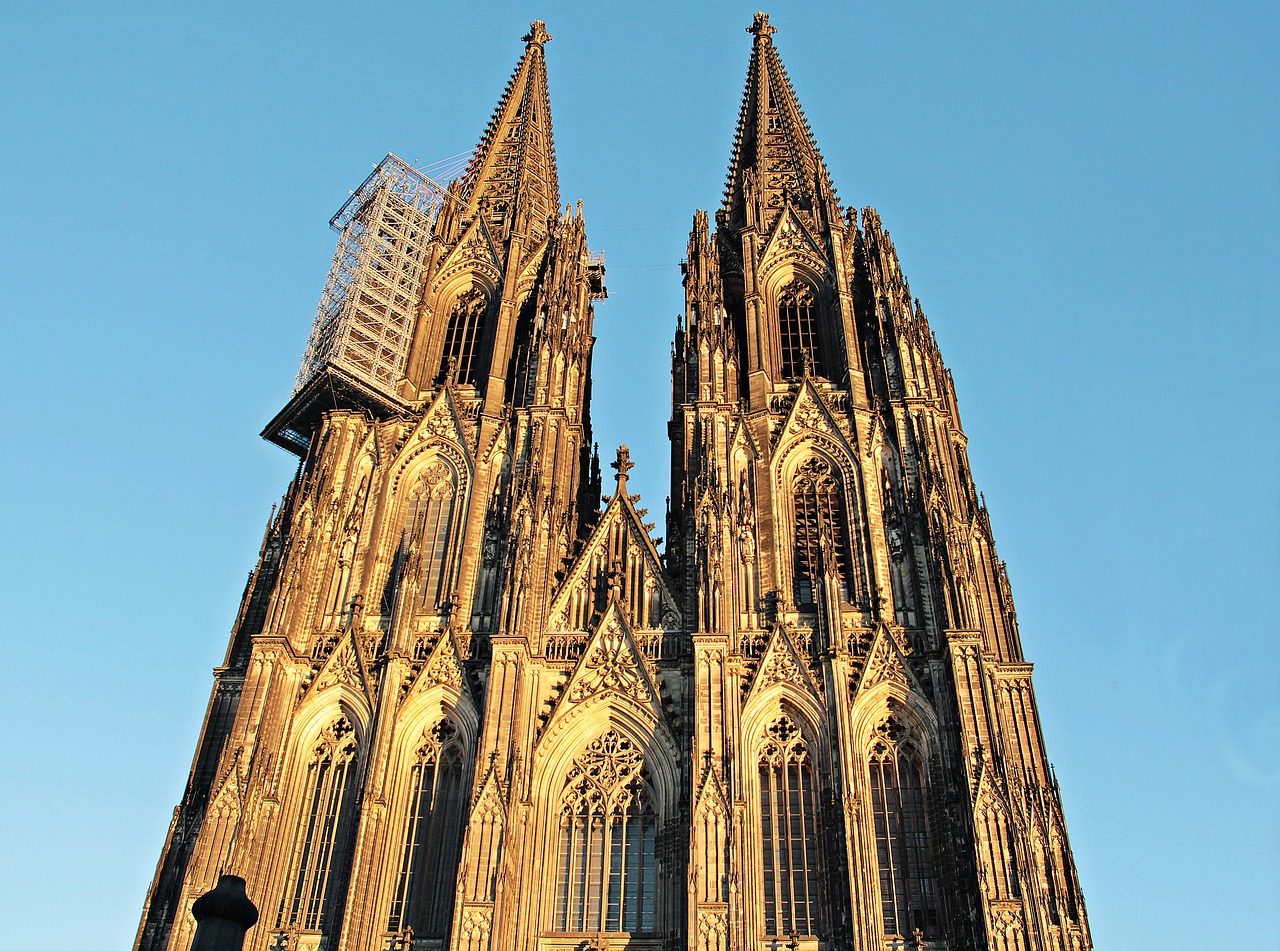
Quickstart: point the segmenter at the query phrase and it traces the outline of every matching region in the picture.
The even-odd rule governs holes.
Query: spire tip
[[[758,12],[754,15],[753,24],[749,27],[745,31],[756,36],[758,42],[771,42],[770,38],[771,34],[776,33],[777,29],[770,24],[768,14],[762,12]]]
[[[547,32],[545,21],[539,20],[530,22],[530,31],[521,38],[528,45],[542,45],[552,40],[554,37]]]

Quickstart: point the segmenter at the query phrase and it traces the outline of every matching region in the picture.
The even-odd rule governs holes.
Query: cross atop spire
[[[757,12],[754,16],[753,24],[745,30],[757,37],[757,43],[771,43],[770,35],[777,32],[777,29],[770,24],[768,14],[761,12]]]

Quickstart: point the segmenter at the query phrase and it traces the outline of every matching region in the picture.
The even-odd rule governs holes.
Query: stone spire
[[[818,200],[835,200],[826,168],[771,36],[777,31],[765,13],[757,13],[748,31],[755,39],[730,163],[723,206],[731,223],[741,226],[748,223],[767,228],[785,202],[811,211]]]
[[[527,46],[481,139],[461,187],[468,219],[483,210],[490,221],[529,235],[545,236],[548,219],[558,216],[560,201],[544,47],[552,38],[543,21],[534,21],[523,39]]]

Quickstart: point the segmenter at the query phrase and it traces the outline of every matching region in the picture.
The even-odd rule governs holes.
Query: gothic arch
[[[584,772],[583,757],[604,755],[598,747],[622,743],[638,776],[640,767],[634,766],[635,755],[642,757],[644,786],[650,791],[648,818],[636,818],[650,850],[658,835],[679,818],[678,806],[683,788],[677,751],[665,728],[646,716],[638,718],[632,704],[617,704],[614,697],[581,703],[588,715],[575,717],[573,728],[556,737],[552,748],[538,755],[549,739],[545,737],[534,754],[531,799],[539,805],[531,841],[538,843],[530,855],[535,879],[557,883],[550,893],[540,892],[531,913],[536,915],[542,931],[580,933],[585,918],[573,918],[572,908],[586,909],[582,895],[574,889],[575,875],[581,875],[581,867],[568,860],[566,850],[585,850],[590,844],[579,836],[579,802],[572,800],[571,784]],[[652,874],[653,920],[640,930],[662,934],[674,927],[674,890],[684,885],[669,874],[660,874],[661,854],[651,851],[648,868]],[[624,930],[625,918],[612,925],[607,907],[598,913],[598,926],[584,929],[591,932]],[[634,835],[628,824],[627,835]]]
[[[383,870],[385,902],[378,910],[379,926],[396,933],[409,928],[422,937],[443,937],[453,916],[459,861],[472,791],[478,723],[470,704],[456,705],[443,699],[444,687],[435,687],[416,701],[398,724],[389,761],[393,768],[385,795],[389,806],[382,846],[388,858],[377,866]]]
[[[854,798],[866,806],[861,810],[857,840],[862,843],[860,861],[873,871],[873,894],[879,896],[878,915],[869,908],[867,913],[886,937],[908,938],[918,928],[927,939],[939,936],[943,926],[939,882],[939,852],[944,846],[940,826],[944,818],[935,809],[932,794],[940,781],[937,771],[939,729],[937,719],[922,699],[890,682],[877,685],[858,698],[850,715],[856,763],[851,780]]]
[[[784,558],[779,558],[776,568],[780,589],[790,592],[793,603],[816,603],[816,590],[805,600],[797,588],[801,562],[807,564],[816,557],[817,536],[801,538],[800,526],[802,519],[825,538],[828,525],[833,520],[839,533],[833,540],[836,544],[835,556],[840,564],[843,600],[860,604],[868,595],[871,577],[870,547],[867,542],[863,503],[865,497],[861,466],[843,452],[836,452],[809,437],[792,443],[775,465],[777,524],[788,529],[783,535],[788,541]],[[802,512],[800,497],[801,490],[806,507]]]
[[[822,777],[830,774],[824,731],[815,726],[823,719],[812,720],[796,705],[782,699],[785,690],[766,697],[742,723],[743,759],[742,777],[747,809],[746,827],[748,866],[741,871],[750,878],[759,878],[747,893],[755,895],[759,903],[752,902],[750,929],[766,939],[791,935],[825,936],[828,925],[828,882],[822,845],[825,837]]]
[[[344,684],[326,689],[324,698],[300,707],[292,725],[285,775],[290,777],[278,814],[286,820],[276,830],[279,861],[277,884],[269,894],[280,902],[265,909],[274,927],[296,928],[303,931],[329,933],[338,924],[345,899],[346,852],[350,847],[357,822],[355,806],[367,754],[366,724],[349,701],[353,692]],[[333,693],[348,693],[339,701]]]

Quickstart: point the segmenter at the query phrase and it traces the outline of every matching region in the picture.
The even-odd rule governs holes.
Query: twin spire
[[[544,47],[552,38],[543,21],[534,21],[523,39],[527,46],[481,139],[462,183],[462,197],[467,209],[466,218],[483,213],[490,222],[500,222],[527,235],[545,236],[549,219],[559,216],[560,202]]]
[[[545,236],[548,220],[559,215],[561,210],[544,47],[552,38],[543,21],[534,21],[523,38],[526,48],[483,135],[462,181],[461,194],[468,219],[478,214],[532,237]],[[827,171],[771,37],[776,31],[765,13],[757,13],[748,31],[755,38],[726,187],[724,209],[736,223],[744,223],[746,206],[757,201],[764,209],[778,209],[785,203],[809,209],[826,195],[833,195]]]
[[[765,13],[757,13],[747,31],[755,37],[733,148],[723,206],[733,223],[740,225],[746,222],[748,206],[757,203],[766,212],[779,210],[786,203],[811,210],[817,202],[834,195],[826,169],[800,105],[771,37],[777,31]]]

